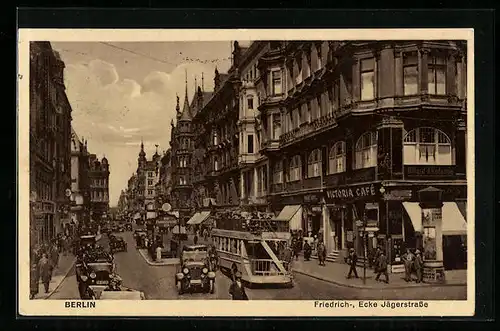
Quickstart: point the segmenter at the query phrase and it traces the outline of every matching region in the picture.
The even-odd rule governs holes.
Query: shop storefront
[[[365,244],[368,252],[380,245],[385,245],[385,234],[380,215],[380,183],[371,183],[367,184],[358,184],[339,186],[333,189],[327,189],[325,198],[327,215],[325,223],[328,233],[324,235],[328,250],[341,250],[350,248],[354,248],[359,256],[364,256],[365,252]]]

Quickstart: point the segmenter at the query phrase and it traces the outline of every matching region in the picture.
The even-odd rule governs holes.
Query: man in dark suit
[[[241,272],[237,271],[235,274],[235,279],[233,283],[231,285],[229,289],[229,293],[231,296],[233,301],[234,300],[248,300],[244,287],[241,280],[242,276]]]
[[[357,255],[354,249],[352,247],[349,251],[349,254],[347,258],[346,259],[347,264],[351,266],[350,267],[347,277],[348,279],[351,278],[351,274],[354,273],[355,278],[359,278],[357,272],[356,267],[357,259]]]
[[[377,282],[382,274],[385,276],[385,282],[388,283],[389,283],[389,278],[387,268],[387,259],[384,252],[382,251],[381,251],[379,256],[377,266],[378,266],[376,279]]]

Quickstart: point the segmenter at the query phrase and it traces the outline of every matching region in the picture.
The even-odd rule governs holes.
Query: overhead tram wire
[[[110,47],[126,52],[139,56],[141,56],[149,59],[155,61],[165,64],[170,65],[174,65],[174,66],[178,65],[178,64],[167,61],[157,58],[144,54],[136,52],[126,48],[114,45],[110,43],[104,42],[98,42],[100,43],[109,47]],[[182,59],[185,60],[189,62],[196,62],[205,63],[203,64],[225,61],[230,59],[230,57],[226,58],[222,58],[209,60],[203,60],[196,58],[186,58]]]

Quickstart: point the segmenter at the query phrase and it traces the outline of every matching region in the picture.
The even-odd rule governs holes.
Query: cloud
[[[114,65],[99,59],[84,63],[67,64],[65,71],[66,92],[72,106],[73,127],[80,137],[84,137],[88,142],[90,152],[95,153],[100,157],[106,155],[111,165],[110,190],[110,197],[112,204],[116,203],[121,190],[125,188],[129,177],[134,172],[141,139],[144,140],[147,156],[154,154],[155,144],[160,144],[160,151],[168,149],[170,134],[170,121],[175,117],[176,95],[178,93],[182,103],[184,97],[186,74],[188,79],[188,97],[193,97],[195,87],[194,79],[197,78],[198,85],[202,85],[201,74],[204,73],[204,90],[213,90],[213,78],[215,67],[198,63],[182,63],[169,73],[157,71],[150,72],[140,83],[132,79],[122,79]]]

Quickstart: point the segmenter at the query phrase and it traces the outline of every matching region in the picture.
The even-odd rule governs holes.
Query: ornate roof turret
[[[192,116],[189,104],[188,93],[187,84],[187,80],[186,78],[185,94],[184,103],[182,111],[182,114],[178,115],[178,119],[181,120],[186,121],[190,121],[192,120]]]

